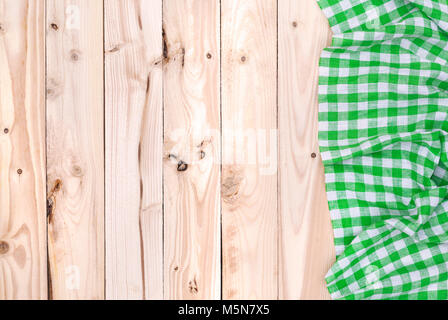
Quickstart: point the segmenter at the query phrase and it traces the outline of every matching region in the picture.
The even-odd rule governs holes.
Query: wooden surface
[[[277,4],[275,0],[222,0],[222,122],[223,134],[222,219],[223,245],[223,299],[277,299],[278,278],[277,249],[278,232],[277,193],[277,137],[271,138],[271,129],[276,135],[277,121]],[[274,170],[267,170],[273,164]]]
[[[47,293],[46,215],[45,186],[45,34],[44,24],[45,10],[43,1],[12,0],[0,0],[0,189],[0,299],[46,299]]]
[[[104,171],[103,140],[103,6],[102,0],[79,0],[73,1],[47,0],[47,149],[47,188],[49,212],[48,223],[49,278],[51,299],[104,299]]]
[[[321,50],[331,42],[330,28],[314,0],[0,0],[0,299],[328,299],[324,276],[334,260],[332,234],[317,138],[317,100],[318,62]]]
[[[164,213],[165,281],[165,299],[219,299],[221,294],[220,205],[220,100],[219,95],[220,89],[219,8],[219,0],[186,0],[184,1],[164,1],[163,14],[164,38],[164,138]]]
[[[324,277],[334,260],[333,236],[325,192],[324,173],[317,140],[318,127],[317,122],[318,109],[317,92],[319,55],[323,48],[330,45],[331,36],[327,21],[315,1],[279,1],[279,25],[278,51],[279,71],[278,75],[279,123],[279,197],[280,219],[279,267],[280,271],[279,284],[279,299],[317,299],[330,298],[325,286]]]
[[[162,60],[162,2],[154,0],[105,0],[105,129],[106,183],[106,299],[159,299],[163,297],[162,197],[162,80],[161,76]]]

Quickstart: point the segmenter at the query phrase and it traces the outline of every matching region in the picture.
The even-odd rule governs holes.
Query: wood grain
[[[104,171],[103,136],[103,0],[77,0],[71,1],[47,0],[47,177],[48,225],[48,240],[50,287],[51,299],[104,299]]]
[[[188,1],[165,0],[163,11],[165,55],[164,60],[164,135],[165,139],[164,166],[164,188],[165,299],[220,299],[220,189],[220,132],[219,63],[220,59],[219,40],[219,1],[186,0]]]
[[[0,0],[0,7],[0,299],[46,299],[47,295],[46,215],[45,192],[45,33],[45,1],[9,0]]]
[[[318,126],[317,118],[318,112],[317,90],[318,82],[318,62],[322,49],[330,44],[331,35],[327,21],[321,12],[315,0],[281,0],[279,4],[279,75],[278,80],[279,92],[279,133],[280,185],[279,192],[280,218],[280,253],[279,266],[280,272],[279,299],[317,299],[330,298],[323,278],[334,260],[334,252],[332,232],[325,189],[323,165],[319,155],[317,138]]]
[[[277,127],[276,101],[277,73],[277,0],[222,0],[222,117],[223,139],[222,206],[223,258],[223,299],[277,299],[277,294],[277,147],[276,131]]]
[[[105,68],[106,200],[106,299],[162,299],[163,293],[162,156],[163,141],[162,134],[162,0],[105,0]]]

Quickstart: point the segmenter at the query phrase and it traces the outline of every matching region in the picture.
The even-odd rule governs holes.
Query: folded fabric
[[[334,34],[331,47],[324,50],[320,59],[319,98],[319,144],[325,168],[326,187],[334,234],[337,260],[326,276],[329,292],[334,299],[448,299],[448,43],[448,6],[446,0],[317,0],[328,20]]]

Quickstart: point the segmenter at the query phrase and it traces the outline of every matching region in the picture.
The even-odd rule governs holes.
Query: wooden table
[[[331,35],[328,23],[314,0],[0,0],[0,299],[327,299],[324,276],[334,260],[332,232],[325,192],[323,168],[318,148],[317,100],[318,62],[321,50],[330,44]]]

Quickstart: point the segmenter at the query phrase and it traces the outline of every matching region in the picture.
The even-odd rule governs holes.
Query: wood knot
[[[244,179],[244,175],[242,170],[236,169],[226,169],[223,173],[223,178],[221,192],[223,201],[229,204],[234,204],[240,197],[240,190],[242,186]]]
[[[53,213],[53,209],[54,203],[52,199],[47,199],[47,217],[48,217],[50,221],[49,221],[51,224],[51,221]]]
[[[163,44],[162,42],[163,48],[163,52],[162,54],[164,62],[167,62],[169,60],[168,57],[168,46],[166,33],[164,28],[162,28],[162,36]]]
[[[55,182],[53,187],[51,191],[52,194],[56,193],[60,191],[62,186],[62,181],[59,179],[58,178]]]
[[[48,195],[47,202],[47,210],[48,224],[52,224],[54,219],[54,215],[56,203],[56,194],[61,190],[62,186],[62,182],[60,179],[56,179],[52,188]]]
[[[52,78],[49,78],[47,81],[47,88],[46,92],[47,98],[51,99],[55,98],[61,94],[62,88],[59,82]]]
[[[180,162],[179,160],[177,167],[177,171],[182,172],[186,171],[188,168],[188,164],[181,160]]]
[[[76,177],[80,177],[83,176],[83,171],[81,167],[77,165],[73,165],[71,169],[72,175]]]
[[[196,279],[194,279],[189,282],[189,290],[191,294],[196,295],[198,292],[199,291],[198,286]]]
[[[70,55],[70,60],[73,62],[78,62],[80,59],[81,55],[79,51],[75,50],[71,50]]]
[[[47,96],[47,97],[51,97],[54,96],[54,90],[50,88],[48,88],[46,92]]]
[[[0,253],[1,255],[5,254],[9,251],[9,247],[10,248],[8,243],[4,241],[0,241]]]
[[[109,49],[105,51],[107,52],[105,53],[114,53],[119,51],[126,45],[123,43],[119,43],[114,45]]]

